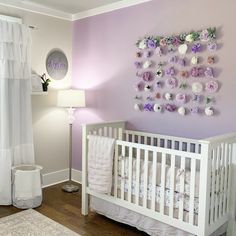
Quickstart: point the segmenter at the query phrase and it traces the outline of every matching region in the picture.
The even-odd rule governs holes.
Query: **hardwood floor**
[[[52,219],[65,226],[78,233],[82,236],[119,236],[123,235],[128,236],[144,236],[148,235],[139,231],[135,228],[114,221],[102,216],[95,213],[91,213],[87,216],[81,215],[81,192],[75,193],[66,193],[61,190],[62,183],[57,185],[53,186],[43,189],[43,205],[35,209],[42,214]],[[12,206],[0,206],[0,218],[6,216],[13,214],[20,211],[20,210]]]

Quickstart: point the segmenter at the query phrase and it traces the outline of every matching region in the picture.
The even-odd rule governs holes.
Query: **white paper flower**
[[[142,109],[142,105],[138,103],[137,102],[134,106],[134,109],[137,111],[141,111]]]
[[[138,47],[139,49],[143,49],[142,50],[147,48],[147,43],[145,39],[144,39],[140,41]]]
[[[144,61],[143,68],[145,69],[149,68],[152,64],[152,62],[148,60],[145,62]]]
[[[178,113],[183,116],[186,115],[186,109],[183,107],[179,107],[178,109]]]
[[[211,107],[206,107],[205,110],[205,114],[208,116],[212,116],[214,113],[214,109]]]
[[[155,104],[154,107],[154,111],[157,112],[161,112],[162,110],[162,106],[159,104]]]
[[[168,100],[173,100],[173,95],[170,93],[165,93],[165,99]]]
[[[194,40],[194,39],[192,34],[188,34],[185,39],[187,42],[193,42]]]
[[[186,53],[188,49],[188,48],[187,44],[183,44],[178,47],[178,52],[182,55],[186,54]]]
[[[201,93],[203,90],[203,86],[200,82],[196,82],[192,84],[192,89],[193,93]]]
[[[152,87],[149,85],[145,85],[144,89],[147,93],[148,92],[152,90]]]
[[[191,59],[191,64],[195,65],[199,63],[199,57],[197,56],[193,56]]]

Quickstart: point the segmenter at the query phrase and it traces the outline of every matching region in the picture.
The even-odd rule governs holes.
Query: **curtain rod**
[[[22,19],[21,18],[13,17],[5,15],[0,15],[0,20],[4,20],[12,22],[16,22],[22,24]]]

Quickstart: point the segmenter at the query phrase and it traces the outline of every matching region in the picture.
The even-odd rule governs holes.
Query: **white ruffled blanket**
[[[93,190],[100,193],[109,194],[111,193],[112,181],[113,156],[114,154],[115,139],[99,136],[94,135],[90,135],[89,137],[88,148],[88,183],[90,190]]]

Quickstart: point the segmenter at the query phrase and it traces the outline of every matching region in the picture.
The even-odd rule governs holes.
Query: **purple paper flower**
[[[211,67],[207,67],[204,73],[207,78],[212,78],[210,79],[214,78],[213,69]]]
[[[180,93],[176,95],[176,101],[183,104],[187,102],[187,95],[185,94]]]
[[[201,50],[201,44],[199,43],[197,43],[193,45],[192,48],[192,52],[195,53],[202,51]]]
[[[194,114],[198,114],[199,112],[199,107],[192,107],[190,110],[191,113]]]
[[[209,33],[207,29],[205,30],[203,30],[200,34],[200,40],[204,42],[208,41],[209,39]]]
[[[200,103],[201,101],[201,95],[194,94],[193,97],[193,101],[196,102]]]
[[[200,77],[204,76],[204,69],[201,67],[193,67],[191,70],[191,76],[194,77]]]
[[[147,111],[154,111],[153,107],[154,109],[154,104],[150,103],[146,103],[145,105],[144,103],[144,110]]]
[[[216,51],[217,47],[217,44],[214,40],[213,42],[209,42],[207,45],[208,50],[212,52],[212,51]]]
[[[148,82],[149,81],[152,79],[152,75],[151,72],[145,71],[147,72],[144,72],[142,76],[143,80]]]
[[[206,91],[210,93],[214,93],[217,92],[217,91],[219,87],[218,83],[216,82],[218,81],[214,81],[212,80],[208,82],[207,81],[205,88]]]
[[[178,37],[173,37],[172,39],[172,43],[174,46],[178,46],[180,43],[180,41]]]
[[[144,57],[148,58],[152,56],[152,52],[147,50],[148,51],[144,51]]]
[[[173,89],[173,88],[177,87],[177,80],[174,78],[170,78],[166,80],[166,84],[169,88]]]
[[[142,67],[142,62],[136,61],[134,64],[137,69]]]
[[[198,77],[199,75],[198,71],[198,67],[193,67],[191,70],[191,76],[194,77]]]
[[[155,49],[157,46],[157,42],[156,44],[155,40],[151,39],[149,39],[148,38],[147,43],[148,48],[153,49]]]
[[[176,111],[177,107],[176,105],[172,104],[166,104],[165,107],[166,110],[170,112],[172,112]]]
[[[166,75],[171,77],[175,75],[175,71],[174,67],[170,67],[166,69],[165,72]]]
[[[163,55],[163,51],[162,51],[161,47],[157,47],[155,50],[155,52],[158,56],[162,56]]]
[[[168,63],[177,63],[178,59],[179,58],[175,55],[171,57],[170,57],[168,61],[170,62]]]
[[[157,88],[161,88],[163,86],[162,81],[161,82],[160,80],[156,82],[156,84]]]
[[[140,82],[136,84],[135,85],[134,87],[136,91],[142,91],[144,88],[144,83],[142,82]]]
[[[181,66],[185,66],[186,64],[186,62],[184,58],[179,58],[178,60],[178,64]]]

